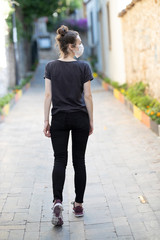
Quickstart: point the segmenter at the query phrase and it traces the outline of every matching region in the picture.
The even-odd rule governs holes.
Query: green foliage
[[[53,31],[55,26],[57,27],[58,22],[66,16],[71,14],[72,13],[73,13],[76,8],[80,8],[82,5],[82,0],[47,0],[43,1],[35,0],[17,0],[20,4],[20,6],[22,9],[24,20],[25,29],[26,27],[32,34],[32,24],[34,20],[40,17],[47,16],[48,20],[47,27],[49,31]],[[57,12],[58,16],[59,17],[53,17],[53,13]]]
[[[22,22],[17,18],[17,17],[16,15],[16,19],[17,35],[17,40],[19,41],[22,37],[26,37],[27,35],[25,31],[24,30]],[[7,19],[6,20],[7,26],[8,24],[9,36],[9,40],[11,44],[13,41],[13,31],[12,16],[13,11],[11,8],[11,11],[10,11]]]
[[[40,1],[38,0],[18,0],[15,2],[19,3],[19,6],[15,5],[15,12],[17,12],[18,8],[21,8],[21,10],[23,17],[23,23],[16,15],[17,36],[18,40],[22,37],[30,41],[32,36],[33,28],[33,23],[36,19],[40,17],[47,16],[49,17],[49,20],[47,24],[47,29],[48,27],[49,31],[53,31],[54,29],[53,28],[57,21],[74,12],[75,8],[80,8],[82,5],[82,0],[51,0]],[[13,29],[12,22],[12,14],[14,10],[11,5],[11,2],[10,5],[10,12],[6,21],[8,25],[9,31],[9,38],[11,43],[13,41],[12,30]],[[51,15],[55,12],[57,12],[59,18],[55,18]]]
[[[160,117],[155,120],[157,124],[160,124]]]
[[[130,86],[127,91],[127,97],[131,102],[136,103],[137,103],[137,102],[136,98],[137,100],[139,96],[144,96],[145,92],[145,88],[147,84],[145,84],[142,82],[139,82],[135,83],[136,84]]]
[[[149,105],[148,104],[148,108],[149,109],[145,110],[146,114],[150,116],[152,120],[156,120],[156,121],[159,125],[160,121],[160,101],[159,103],[157,99],[153,99]]]
[[[119,89],[120,87],[118,82],[116,81],[112,81],[111,84],[114,88]]]
[[[28,76],[22,80],[20,84],[13,87],[12,89],[14,90],[18,89],[22,89],[24,85],[25,85],[29,82],[32,77],[32,75]]]
[[[144,96],[140,96],[138,100],[137,105],[141,110],[145,110],[146,109],[149,104],[150,106],[150,104],[152,100],[152,98],[150,96],[146,95]]]
[[[43,16],[47,16],[52,15],[52,14],[58,7],[58,0],[47,0],[43,1],[35,0],[17,0],[18,4],[19,3],[23,13],[24,19],[25,26],[26,25],[30,25],[35,19]]]
[[[125,83],[120,85],[117,81],[113,81],[107,77],[104,77],[103,80],[111,85],[115,88],[119,90],[122,89],[126,90],[127,88],[127,84]]]
[[[21,81],[20,85],[16,85],[16,86],[10,89],[11,90],[13,91],[0,98],[0,113],[2,113],[2,108],[11,101],[12,97],[13,99],[15,95],[15,90],[20,89],[22,89],[29,81],[30,83],[30,81],[32,77],[32,75],[30,75],[28,76]]]
[[[151,107],[154,108],[152,107],[159,109],[160,109],[160,104],[157,99],[154,98],[154,100],[153,98],[150,104],[150,108]]]
[[[12,98],[14,98],[14,93],[12,92],[13,93],[9,93],[1,98],[0,99],[0,108],[1,110],[4,106],[5,105],[9,103]]]
[[[148,84],[144,84],[143,82],[139,82],[129,87],[127,91],[127,98],[134,104],[147,114],[153,121],[156,121],[159,125],[160,121],[160,101],[159,103],[157,99],[151,99],[153,98],[145,94],[145,89]]]
[[[111,80],[107,77],[106,76],[103,80],[107,83],[110,84],[111,82]]]
[[[32,75],[30,75],[28,76],[22,80],[21,85],[22,87],[28,83],[28,81],[29,83],[32,77]]]
[[[146,85],[147,87],[148,85],[149,84],[145,84],[141,81],[131,85],[129,88],[126,83],[119,85],[119,83],[114,81],[112,81],[108,78],[107,77],[102,80],[110,84],[115,88],[116,88],[128,99],[135,105],[149,116],[152,120],[158,122],[156,123],[160,124],[160,102],[156,99],[154,99],[150,96],[145,94]]]
[[[119,85],[119,89],[120,88],[127,90],[128,86],[127,87],[127,83],[126,83]]]

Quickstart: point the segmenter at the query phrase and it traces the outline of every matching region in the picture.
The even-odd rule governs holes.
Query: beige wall
[[[145,83],[149,83],[149,88],[148,92],[151,96],[156,98],[160,101],[160,3],[155,4],[155,1],[147,0],[143,0],[138,2],[121,17],[122,21],[124,46],[125,57],[126,75],[126,80],[129,85],[136,82],[141,81]]]

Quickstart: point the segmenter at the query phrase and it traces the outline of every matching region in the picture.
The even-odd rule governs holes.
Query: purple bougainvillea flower
[[[63,24],[69,26],[67,27],[72,28],[78,31],[87,31],[88,27],[87,23],[87,19],[84,18],[82,19],[77,20],[72,18],[67,19],[63,20]]]

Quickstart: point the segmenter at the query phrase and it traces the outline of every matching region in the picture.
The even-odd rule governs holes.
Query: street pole
[[[19,85],[19,74],[18,67],[19,57],[18,53],[17,40],[17,33],[16,22],[15,9],[15,5],[13,0],[11,0],[12,6],[14,9],[13,13],[12,14],[13,33],[13,39],[14,51],[15,67],[15,73],[16,81],[16,85]]]

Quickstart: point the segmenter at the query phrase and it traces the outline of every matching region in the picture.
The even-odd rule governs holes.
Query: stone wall
[[[147,93],[153,97],[160,100],[160,5],[159,1],[152,0],[142,0],[137,2],[130,8],[126,8],[125,13],[121,16],[123,32],[124,49],[125,55],[126,77],[126,82],[130,85],[136,82],[142,81],[149,84],[149,88],[147,89]]]

